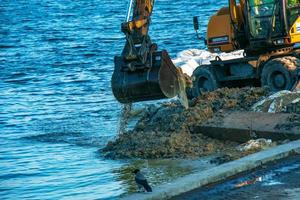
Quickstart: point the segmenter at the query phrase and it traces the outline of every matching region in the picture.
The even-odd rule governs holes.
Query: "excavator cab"
[[[180,72],[173,64],[166,50],[157,51],[157,45],[151,42],[150,36],[148,34],[149,25],[154,1],[152,0],[129,0],[126,22],[122,23],[121,28],[126,37],[126,43],[121,55],[115,56],[114,61],[115,66],[111,81],[112,89],[114,95],[117,100],[122,103],[131,103],[141,101],[153,100],[165,98],[171,98],[177,95],[180,89],[179,84],[178,75]]]
[[[279,6],[279,1],[273,0],[257,1],[259,0],[250,0],[249,3],[249,25],[251,37],[254,39],[261,39],[266,40],[275,34],[277,34],[277,35],[282,33],[280,25]]]
[[[287,0],[287,7],[286,5],[287,10],[288,26],[291,27],[292,27],[292,26],[300,15],[300,0]]]
[[[266,47],[271,50],[272,49],[279,49],[284,47],[293,46],[294,43],[299,42],[299,37],[297,32],[293,31],[292,27],[297,25],[299,23],[300,5],[300,0],[249,0],[247,3],[247,17],[248,25],[247,27],[249,35],[250,49],[254,50],[261,50],[261,53],[265,51]]]

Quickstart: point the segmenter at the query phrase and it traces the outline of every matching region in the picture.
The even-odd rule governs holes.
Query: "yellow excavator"
[[[242,58],[223,60],[218,56],[207,65],[201,65],[195,69],[191,78],[192,82],[192,88],[186,90],[190,99],[196,97],[207,91],[212,91],[220,87],[239,87],[251,85],[256,86],[268,86],[272,91],[291,90],[297,87],[300,79],[300,48],[294,45],[300,42],[300,0],[239,0],[228,0],[228,7],[223,7],[214,15],[209,20],[205,42],[209,51],[213,53],[230,52],[237,50],[245,50]],[[128,103],[166,98],[171,98],[182,92],[182,80],[188,81],[180,69],[175,67],[166,50],[157,51],[157,45],[151,42],[148,32],[154,4],[154,0],[129,0],[126,21],[120,26],[127,39],[121,55],[115,56],[114,61],[115,66],[111,81],[113,93],[117,100],[122,103]],[[193,17],[194,27],[198,35],[198,17]]]

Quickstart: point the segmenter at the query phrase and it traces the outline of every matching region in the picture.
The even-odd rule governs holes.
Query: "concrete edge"
[[[226,163],[204,171],[190,174],[183,177],[181,177],[170,183],[160,185],[154,188],[152,193],[137,193],[130,195],[126,196],[121,200],[155,200],[168,199],[178,195],[198,188],[202,186],[224,180],[239,173],[247,171],[253,169],[271,161],[273,161],[287,157],[294,153],[300,153],[300,140],[297,140],[262,151],[257,153],[252,154],[237,160]]]

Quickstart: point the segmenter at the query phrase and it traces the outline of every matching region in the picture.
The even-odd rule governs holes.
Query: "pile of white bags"
[[[197,49],[187,49],[189,50],[185,50],[178,53],[176,58],[172,60],[176,67],[180,67],[181,68],[183,72],[190,76],[192,76],[194,70],[200,65],[209,65],[211,60],[215,60],[217,56],[224,60],[234,59],[243,57],[244,50],[235,51],[230,53],[210,53],[209,51]]]

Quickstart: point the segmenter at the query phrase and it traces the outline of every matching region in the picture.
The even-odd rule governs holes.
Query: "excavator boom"
[[[177,70],[173,64],[166,50],[157,51],[157,45],[151,42],[150,36],[148,34],[154,2],[154,0],[130,0],[126,17],[126,22],[121,24],[121,29],[127,39],[121,55],[115,56],[114,61],[115,66],[111,81],[113,93],[117,100],[122,103],[128,103],[174,97],[179,93],[179,83],[178,78],[180,70]]]

